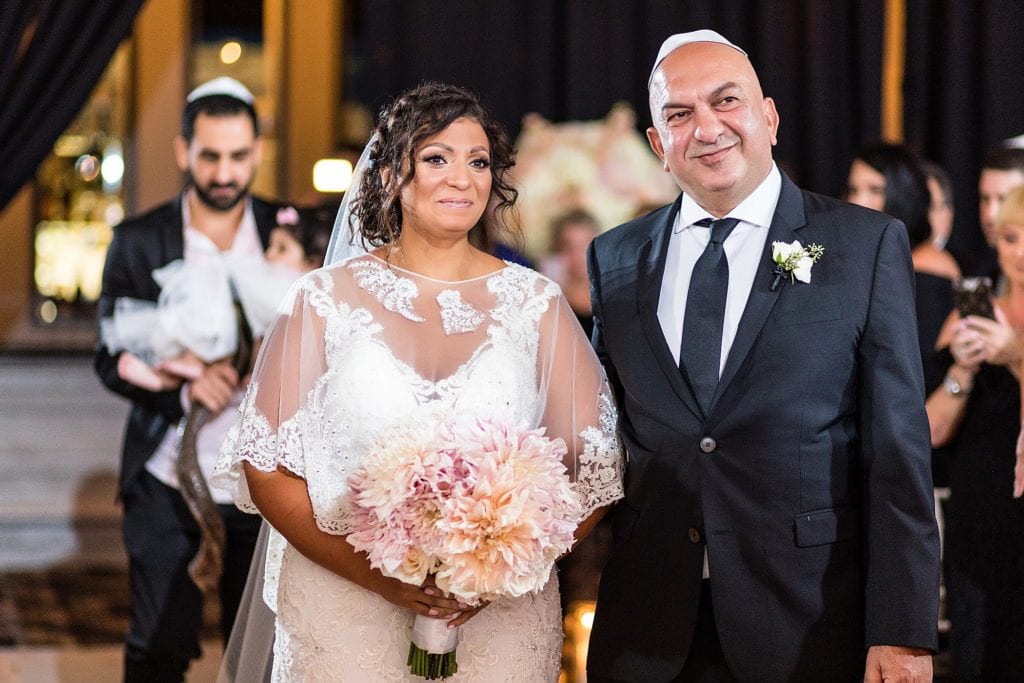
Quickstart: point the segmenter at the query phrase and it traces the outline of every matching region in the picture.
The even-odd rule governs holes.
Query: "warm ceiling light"
[[[240,59],[242,52],[242,47],[240,43],[236,41],[228,41],[221,47],[220,54],[220,60],[227,65],[233,64]]]
[[[318,160],[313,167],[313,185],[318,192],[327,193],[341,193],[347,191],[352,181],[353,167],[351,162],[345,159],[337,159],[328,158]]]

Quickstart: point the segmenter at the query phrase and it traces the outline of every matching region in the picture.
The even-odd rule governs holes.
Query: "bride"
[[[562,636],[557,580],[553,577],[540,592],[472,608],[448,598],[431,584],[412,586],[384,576],[345,540],[352,531],[347,481],[371,446],[388,430],[415,419],[425,408],[482,417],[512,416],[567,442],[567,468],[586,515],[575,535],[581,539],[622,494],[622,455],[615,431],[616,414],[600,364],[557,285],[532,270],[499,260],[470,242],[473,227],[487,235],[504,228],[517,194],[506,177],[515,157],[505,134],[471,92],[450,85],[426,84],[405,93],[381,112],[361,179],[337,227],[370,248],[309,274],[293,289],[291,301],[266,338],[237,423],[223,449],[213,483],[231,491],[239,508],[262,514],[272,527],[262,596],[274,613],[273,680],[408,681],[407,652],[415,614],[443,619],[461,628],[456,681],[553,681],[558,678]]]

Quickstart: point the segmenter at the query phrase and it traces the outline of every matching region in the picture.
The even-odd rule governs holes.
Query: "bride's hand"
[[[484,601],[477,606],[471,607],[463,603],[458,603],[460,608],[458,612],[454,613],[448,623],[451,628],[461,626],[487,606],[490,602]],[[442,591],[436,587],[435,577],[429,574],[422,587],[425,591],[432,595],[443,595]]]
[[[464,610],[453,619],[448,622],[450,627],[458,627],[465,623],[488,605],[490,603],[485,601],[474,607]]]
[[[415,586],[392,578],[386,577],[377,570],[372,570],[376,577],[371,589],[393,604],[431,618],[448,619],[467,610],[469,606],[454,599],[445,597],[440,590],[431,584],[422,586]]]

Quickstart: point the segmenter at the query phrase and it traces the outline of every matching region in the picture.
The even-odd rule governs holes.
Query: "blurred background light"
[[[122,149],[119,142],[112,142],[106,146],[100,170],[102,178],[104,192],[111,193],[116,193],[121,189],[121,185],[125,169],[125,164]]]
[[[316,162],[313,168],[313,184],[316,191],[324,193],[341,193],[347,191],[352,181],[353,166],[351,162],[345,159],[324,158]]]
[[[237,41],[232,40],[224,43],[220,50],[220,60],[226,65],[230,65],[235,63],[241,58],[242,52],[242,45]]]

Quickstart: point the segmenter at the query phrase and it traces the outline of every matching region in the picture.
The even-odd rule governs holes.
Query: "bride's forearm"
[[[379,571],[372,568],[366,555],[355,550],[344,537],[323,532],[316,523],[305,480],[284,471],[263,472],[245,463],[244,469],[252,501],[271,525],[286,538],[293,547],[313,562],[369,591],[376,593],[392,603],[425,616],[448,619],[465,612],[469,607],[455,599],[444,597],[439,590],[430,586],[423,588],[386,577]]]
[[[263,472],[246,463],[244,467],[251,498],[266,520],[287,539],[289,543],[310,560],[336,574],[370,590],[375,590],[374,581],[382,576],[372,569],[365,555],[357,552],[343,537],[326,533],[317,527],[305,480],[280,471]]]
[[[577,528],[574,534],[575,540],[574,547],[580,543],[594,528],[611,508],[611,505],[598,508],[591,513],[588,517],[583,520]]]

